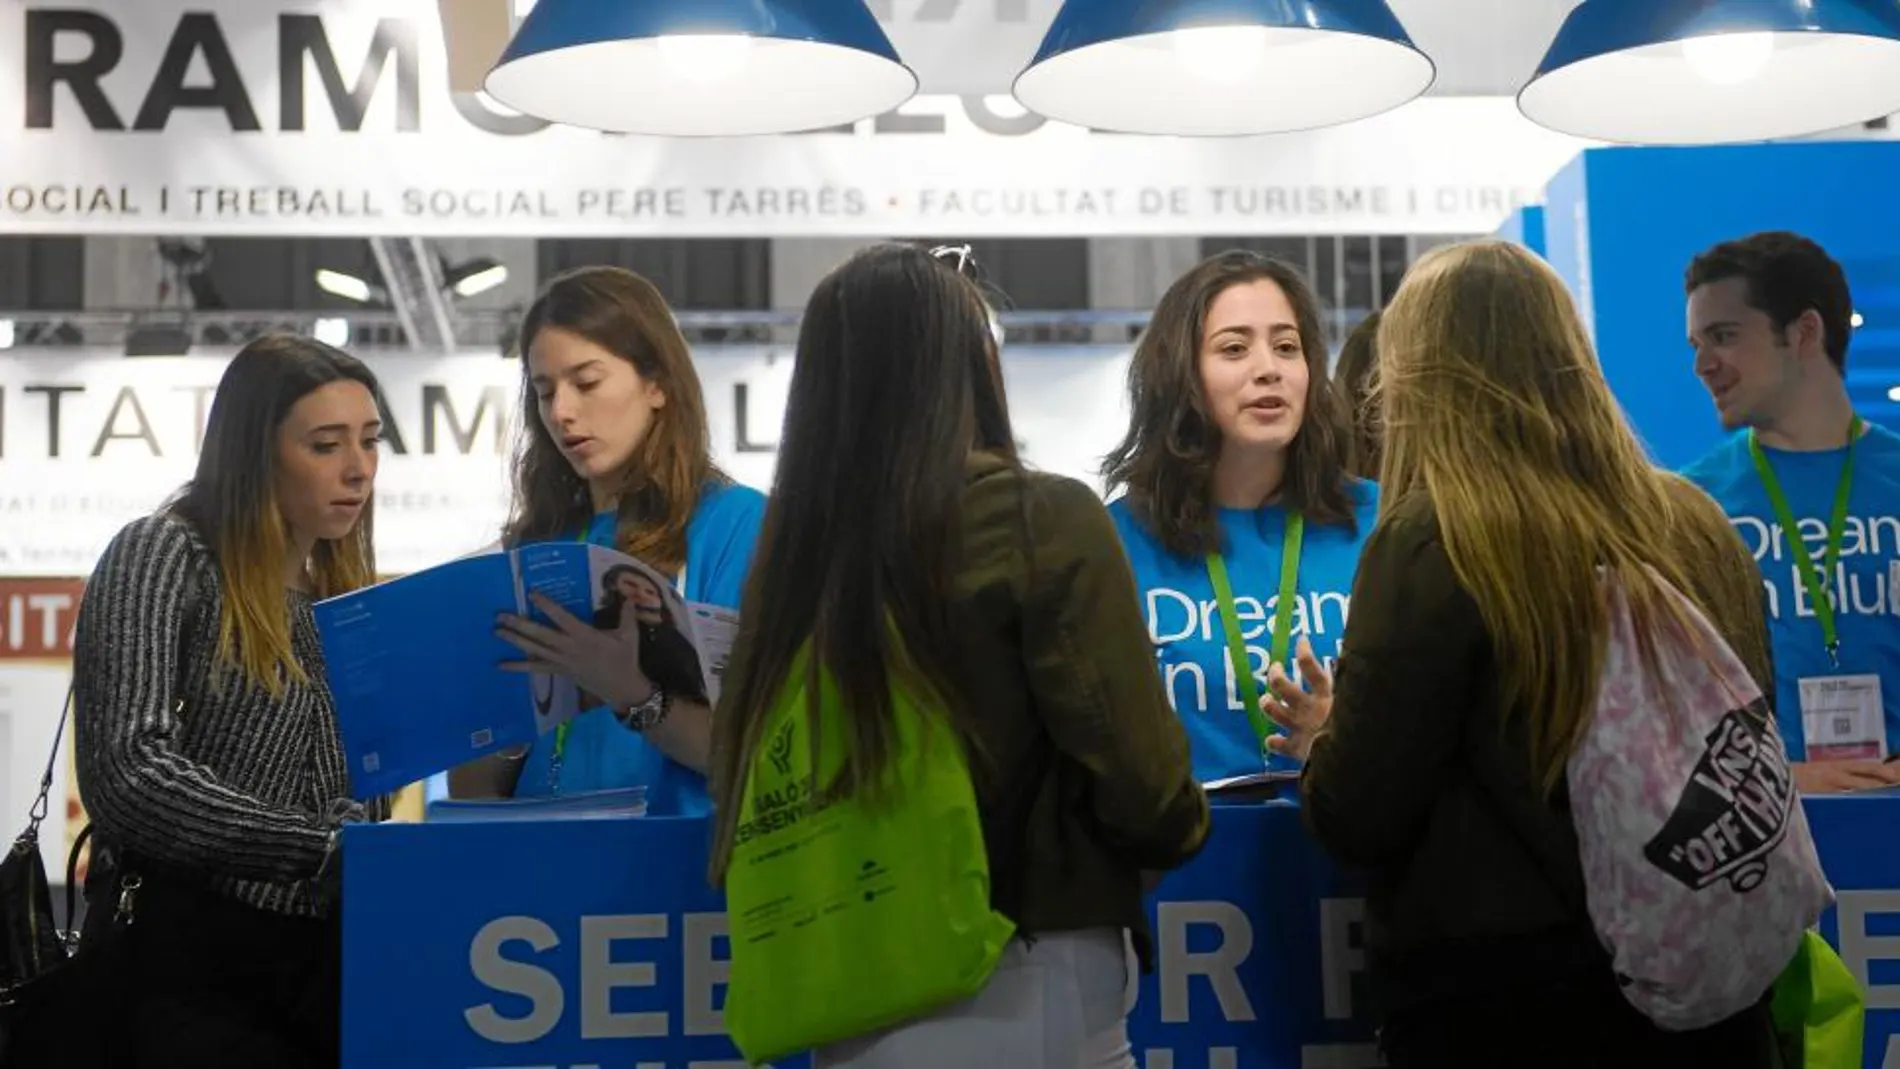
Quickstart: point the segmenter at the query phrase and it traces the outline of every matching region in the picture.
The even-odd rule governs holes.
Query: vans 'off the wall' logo
[[[1644,849],[1648,860],[1691,889],[1699,890],[1726,879],[1735,891],[1745,893],[1760,885],[1766,874],[1765,857],[1783,840],[1793,805],[1794,787],[1781,741],[1774,731],[1764,698],[1745,708],[1731,711],[1709,732],[1704,753],[1665,825]]]
[[[767,757],[777,772],[782,776],[789,776],[792,747],[796,732],[796,720],[789,718],[782,722],[769,741],[767,747]]]

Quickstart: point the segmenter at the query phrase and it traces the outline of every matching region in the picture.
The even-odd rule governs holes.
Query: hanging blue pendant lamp
[[[483,85],[494,99],[522,113],[566,124],[616,132],[676,136],[739,136],[798,132],[842,124],[889,111],[913,96],[918,84],[862,0],[538,0]]]
[[[1023,106],[1046,117],[1098,129],[1131,133],[1211,136],[1278,133],[1346,123],[1392,109],[1421,95],[1436,77],[1433,62],[1417,49],[1384,0],[1066,0],[1033,62],[1015,79],[1014,94]]]
[[[1535,122],[1560,132],[1607,141],[1653,144],[1696,144],[1742,142],[1817,133],[1900,112],[1900,4],[1892,0],[1586,0],[1567,17],[1532,81],[1519,94],[1520,110]]]

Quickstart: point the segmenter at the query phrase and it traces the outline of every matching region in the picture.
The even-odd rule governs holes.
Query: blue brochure
[[[503,671],[501,663],[523,659],[521,651],[495,634],[497,615],[511,612],[548,623],[528,599],[536,591],[593,627],[624,632],[643,669],[673,694],[716,699],[717,677],[736,632],[736,616],[724,610],[683,603],[673,585],[648,566],[619,552],[575,542],[550,542],[477,554],[317,603],[315,613],[355,798],[382,795],[492,752],[522,745],[600,702],[567,679]]]

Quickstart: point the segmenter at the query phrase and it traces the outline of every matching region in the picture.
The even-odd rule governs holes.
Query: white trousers
[[[814,1069],[1136,1069],[1126,1032],[1126,1018],[1134,1003],[1138,977],[1126,934],[1118,929],[1098,929],[1037,936],[1032,943],[1014,939],[1005,951],[987,986],[978,995],[925,1018],[814,1052]]]

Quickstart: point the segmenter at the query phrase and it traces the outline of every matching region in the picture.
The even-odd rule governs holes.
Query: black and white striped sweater
[[[339,820],[386,818],[385,800],[364,808],[349,802],[348,777],[309,596],[285,592],[293,623],[293,650],[307,677],[275,697],[217,662],[221,585],[213,554],[182,520],[156,514],[128,524],[108,545],[85,590],[74,644],[76,767],[82,801],[107,848],[122,849],[168,869],[203,875],[220,892],[260,909],[298,916],[323,916],[329,908],[311,886]]]

